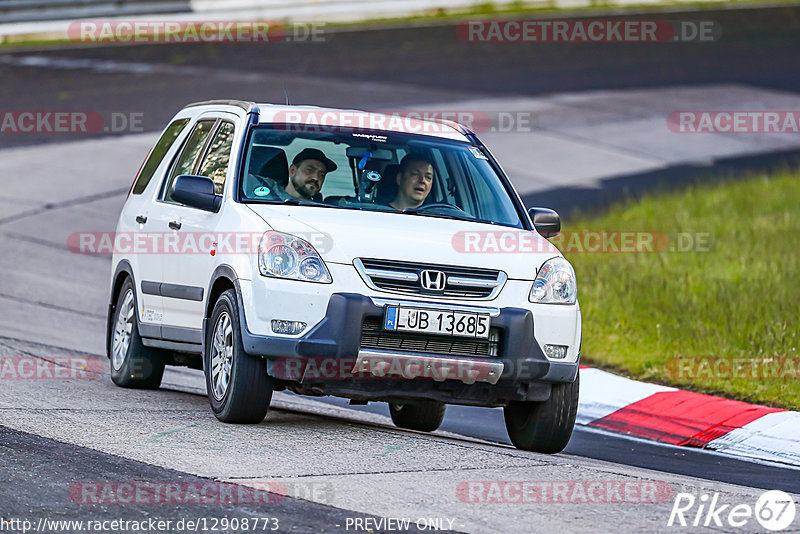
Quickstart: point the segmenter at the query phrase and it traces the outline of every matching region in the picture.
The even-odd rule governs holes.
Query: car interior
[[[401,159],[390,149],[377,149],[375,154],[389,159],[371,159],[363,155],[371,152],[357,147],[349,147],[347,151],[348,163],[353,179],[353,192],[348,195],[338,194],[316,195],[314,201],[335,205],[343,201],[356,200],[359,182],[364,182],[361,187],[368,190],[368,200],[381,204],[389,204],[396,196],[398,187],[396,180],[400,165],[394,161]],[[253,144],[250,151],[245,188],[245,191],[251,191],[264,183],[258,182],[258,178],[269,178],[283,188],[289,181],[289,158],[285,150],[280,147]],[[381,179],[372,186],[362,176],[371,171],[377,172]],[[434,192],[425,203],[430,202]]]
[[[286,196],[271,192],[276,186],[284,187],[288,184],[290,161],[304,149],[311,148],[320,150],[337,165],[337,169],[328,173],[320,191],[311,201],[340,208],[386,211],[394,211],[390,204],[396,197],[398,191],[397,176],[402,158],[410,152],[420,153],[434,164],[434,179],[430,193],[416,212],[424,210],[425,214],[488,221],[515,226],[521,225],[515,207],[480,148],[447,142],[399,138],[393,141],[352,138],[352,133],[309,132],[308,134],[282,131],[272,128],[258,128],[252,134],[245,162],[245,170],[240,191],[248,202],[264,202],[287,201]]]

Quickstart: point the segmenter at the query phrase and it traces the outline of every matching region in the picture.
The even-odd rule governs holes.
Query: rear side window
[[[216,119],[211,119],[198,122],[188,139],[167,181],[164,195],[164,199],[172,202],[172,186],[176,177],[182,175],[192,175],[197,165],[198,161],[202,155],[206,146],[209,135],[216,123]]]
[[[152,150],[142,169],[140,174],[132,190],[132,194],[140,194],[144,191],[151,180],[155,172],[165,155],[176,139],[188,123],[189,119],[179,119],[171,123],[164,132]]]

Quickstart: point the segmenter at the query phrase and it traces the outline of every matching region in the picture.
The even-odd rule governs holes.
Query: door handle
[[[174,230],[180,230],[182,225],[183,224],[177,221],[170,221],[169,223],[169,227]]]
[[[140,224],[145,224],[147,221],[147,217],[142,215],[138,215],[137,217],[136,215],[136,222]]]

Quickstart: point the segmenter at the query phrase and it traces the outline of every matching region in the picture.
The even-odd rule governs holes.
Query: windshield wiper
[[[402,210],[400,213],[423,216],[439,218],[443,218],[455,220],[459,220],[473,222],[488,222],[486,221],[482,221],[473,217],[461,215],[448,214],[428,212],[420,212],[413,208]]]

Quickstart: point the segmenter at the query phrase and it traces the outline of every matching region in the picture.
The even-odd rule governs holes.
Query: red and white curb
[[[597,369],[581,366],[580,400],[577,418],[578,424],[673,445],[703,448],[734,456],[800,466],[800,413],[676,389],[632,380]]]

